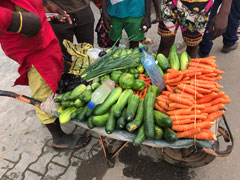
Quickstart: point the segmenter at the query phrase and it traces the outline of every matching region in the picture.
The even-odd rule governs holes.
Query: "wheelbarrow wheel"
[[[194,168],[203,166],[208,164],[212,162],[216,157],[217,156],[212,155],[207,153],[202,150],[194,150],[194,151],[190,148],[175,149],[171,148],[164,148],[163,151],[163,160],[173,165],[181,167],[190,168]]]

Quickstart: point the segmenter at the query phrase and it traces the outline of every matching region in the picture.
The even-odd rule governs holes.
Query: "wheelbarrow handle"
[[[35,106],[36,107],[40,107],[41,101],[39,101],[37,100],[24,95],[9,91],[0,90],[0,96],[4,96],[13,98],[24,102]]]

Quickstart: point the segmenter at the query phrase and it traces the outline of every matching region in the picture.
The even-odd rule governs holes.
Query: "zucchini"
[[[165,128],[164,129],[164,139],[169,142],[174,142],[178,140],[177,134],[171,129],[172,128],[167,127]]]
[[[169,57],[171,69],[179,70],[180,69],[180,65],[179,58],[177,52],[177,46],[174,44],[173,44],[170,50]]]
[[[57,109],[56,113],[59,115],[64,111],[65,107],[61,106]]]
[[[107,112],[110,108],[118,99],[122,93],[122,88],[120,87],[116,87],[110,94],[104,102],[98,106],[96,108],[94,112],[94,115],[101,115]]]
[[[153,113],[155,100],[154,95],[152,92],[147,92],[144,98],[144,106],[143,104],[144,110],[144,123],[145,135],[147,139],[154,139],[155,137],[155,130],[154,117]]]
[[[172,123],[173,123],[172,119],[169,119],[171,118],[167,115],[159,111],[155,110],[154,111],[154,116],[155,124],[161,127],[172,127]]]
[[[93,90],[89,89],[85,91],[79,96],[79,98],[80,100],[86,103],[88,103],[91,99],[92,91]]]
[[[132,93],[128,99],[128,102],[126,114],[126,120],[128,121],[132,121],[134,117],[138,107],[140,101],[140,97],[137,95],[133,94]]]
[[[98,82],[93,82],[91,85],[92,92],[93,91],[95,91],[100,85],[100,83]]]
[[[93,113],[95,109],[95,107],[91,109],[89,108],[88,107],[85,115],[87,118],[93,115]]]
[[[143,101],[145,100],[141,100],[138,106],[137,113],[135,119],[131,122],[128,123],[126,127],[126,129],[130,132],[134,131],[135,130],[140,127],[143,121],[143,110],[144,112],[143,107]]]
[[[133,94],[133,90],[129,89],[126,89],[120,96],[115,106],[114,110],[114,114],[115,118],[121,117],[120,116],[122,111],[126,105],[128,101],[128,98],[131,97],[129,96]]]
[[[186,51],[183,51],[180,56],[180,69],[182,70],[186,70],[188,67],[188,62],[189,64],[188,59],[188,55]]]
[[[158,140],[162,139],[163,135],[163,129],[155,125],[155,139]]]
[[[88,108],[88,106],[85,106],[82,111],[78,114],[77,119],[80,121],[84,121],[86,117],[86,113]]]
[[[116,129],[121,129],[125,128],[126,124],[127,123],[125,118],[126,116],[126,108],[125,108],[122,113],[120,117],[118,118],[116,127],[118,128]]]
[[[78,114],[82,112],[84,108],[82,107],[79,108],[74,112],[71,114],[71,119],[76,119],[78,115]]]
[[[113,109],[114,109],[114,105],[113,105],[110,111],[110,113],[107,121],[105,126],[105,130],[107,134],[111,134],[114,130],[116,125],[116,118],[115,120]]]
[[[137,135],[133,141],[133,145],[136,146],[141,145],[144,140],[145,140],[145,136],[144,131],[145,133],[144,129],[144,125],[142,125],[138,130]]]
[[[160,67],[163,71],[165,71],[170,67],[169,60],[165,57],[166,56],[160,53],[157,55],[157,60]]]
[[[62,124],[64,124],[70,121],[71,117],[71,114],[78,109],[75,107],[69,107],[63,111],[59,116],[59,122]]]
[[[68,99],[68,98],[72,92],[73,91],[68,91],[64,93],[61,99],[61,101],[67,101]]]
[[[54,103],[60,104],[64,95],[66,94],[64,93],[62,94],[61,94],[54,98]]]
[[[92,121],[93,117],[92,116],[88,118],[87,121],[87,125],[89,129],[95,128],[94,127],[94,125]]]
[[[157,86],[153,85],[152,85],[148,87],[147,92],[148,94],[148,92],[152,92],[154,96],[154,99],[158,96],[160,95],[160,90]]]
[[[75,106],[74,102],[72,101],[66,100],[68,101],[62,101],[61,104],[63,107],[68,108],[66,107],[71,107]]]
[[[93,124],[93,125],[102,127],[105,126],[106,123],[108,119],[109,115],[109,113],[108,113],[101,115],[97,116],[93,116],[92,120]]]
[[[78,108],[81,107],[83,107],[85,104],[86,103],[80,100],[81,99],[76,99],[74,102],[74,106]]]
[[[71,93],[67,98],[67,99],[72,100],[78,98],[80,94],[82,94],[86,89],[86,85],[82,84],[79,85],[73,89]]]

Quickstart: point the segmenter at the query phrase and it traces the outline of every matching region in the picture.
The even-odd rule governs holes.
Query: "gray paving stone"
[[[7,172],[6,175],[7,176],[10,178],[14,179],[15,180],[22,179],[23,177],[23,173],[29,165],[30,163],[34,162],[37,158],[38,157],[31,154],[26,153],[22,153],[21,156],[20,160],[19,161],[14,168]]]
[[[31,171],[27,170],[24,174],[24,180],[41,180],[42,176]]]
[[[77,170],[78,168],[81,164],[81,160],[80,160],[76,158],[72,157],[71,160],[71,164],[67,169],[67,171],[63,174],[65,175],[60,176],[58,180],[65,180],[69,179],[73,180],[77,178]]]
[[[74,151],[68,150],[70,151],[66,151],[60,152],[60,153],[59,155],[54,157],[52,160],[52,162],[54,162],[61,165],[66,166],[68,166],[70,162],[70,157],[72,156],[73,152]]]
[[[13,180],[5,176],[0,179],[2,180]]]
[[[101,146],[98,142],[98,139],[94,138],[92,138],[89,144],[83,148],[80,149],[73,153],[75,154],[73,154],[75,158],[76,157],[79,158],[83,160],[87,160],[89,159],[100,151],[101,151]]]
[[[10,169],[14,166],[14,163],[12,163],[3,159],[0,159],[0,177],[1,179],[3,175]]]
[[[59,176],[63,174],[66,169],[66,168],[63,167],[55,164],[54,163],[50,163],[47,168],[47,172],[44,176],[42,180],[57,180]]]
[[[36,172],[38,172],[42,174],[43,174],[47,171],[46,167],[49,162],[51,161],[52,157],[58,154],[58,152],[54,151],[51,147],[45,146],[43,150],[43,153],[39,156],[39,160],[38,158],[37,161],[30,165],[29,168],[30,169]]]

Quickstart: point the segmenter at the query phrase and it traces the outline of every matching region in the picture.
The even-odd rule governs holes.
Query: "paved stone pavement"
[[[167,179],[176,180],[240,180],[239,153],[239,133],[238,128],[240,124],[238,120],[240,86],[239,88],[239,58],[240,56],[239,49],[229,54],[221,54],[220,51],[222,44],[220,37],[215,42],[212,54],[217,57],[217,63],[226,73],[221,83],[225,86],[224,91],[229,95],[233,102],[228,107],[227,118],[235,138],[236,143],[233,153],[228,157],[222,158],[218,158],[208,165],[203,167],[192,169],[178,168],[167,163],[162,160],[162,156],[161,149],[152,148],[147,146],[133,147],[131,144],[127,145],[115,159],[115,166],[110,168],[99,143],[97,134],[92,133],[92,139],[89,145],[82,149],[71,151],[58,152],[53,150],[51,146],[52,141],[48,130],[38,121],[33,107],[17,100],[3,97],[0,97],[0,180],[56,180],[129,180],[133,179],[150,180],[163,180]],[[24,94],[30,96],[29,88],[20,86],[12,87],[14,81],[18,76],[17,71],[18,65],[14,62],[10,60],[0,50],[0,89],[12,91]],[[146,34],[157,42],[151,47],[153,52],[156,51],[160,37],[156,35],[157,28],[156,25]],[[82,133],[83,130],[70,123],[62,127],[67,132]],[[120,142],[109,139],[103,139],[113,149],[120,144]],[[177,35],[176,42],[180,50],[184,47],[182,41],[181,36]],[[97,20],[99,16],[98,10],[94,6],[94,13]]]

